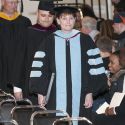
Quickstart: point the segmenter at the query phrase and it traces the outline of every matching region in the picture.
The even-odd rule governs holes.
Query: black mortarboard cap
[[[76,14],[74,13],[78,12],[78,9],[74,7],[68,6],[61,6],[59,7],[55,7],[54,10],[56,13],[57,17],[58,17],[63,13]]]
[[[39,10],[44,10],[48,11],[53,12],[54,6],[54,5],[53,1],[40,1],[38,7]]]

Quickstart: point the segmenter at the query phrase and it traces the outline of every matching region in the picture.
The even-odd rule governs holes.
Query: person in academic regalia
[[[41,105],[45,105],[45,100],[49,102],[46,104],[47,109],[55,109],[67,111],[70,115],[74,117],[92,115],[90,114],[85,114],[87,109],[90,111],[93,101],[92,97],[103,91],[107,88],[105,70],[103,66],[103,62],[100,56],[100,52],[93,42],[91,38],[87,35],[81,33],[80,31],[73,29],[75,22],[76,15],[75,14],[77,10],[76,8],[65,6],[55,8],[57,22],[60,26],[62,30],[58,30],[45,39],[36,52],[34,58],[32,65],[32,69],[30,75],[30,92],[38,94],[38,103]],[[54,81],[51,88],[51,90],[49,85],[50,81]],[[73,125],[76,123],[73,121]],[[49,94],[50,91],[50,96]]]
[[[0,83],[0,87],[3,91],[10,92],[10,90],[7,86],[9,85],[7,84],[11,84],[16,81],[15,80],[15,79],[17,72],[14,72],[14,68],[16,68],[18,69],[16,60],[20,60],[23,58],[21,54],[23,53],[23,51],[22,47],[24,46],[23,35],[25,31],[26,28],[31,25],[31,21],[27,18],[23,16],[17,12],[18,1],[16,0],[1,0],[2,9],[0,13],[0,42],[2,50],[0,59],[2,62],[2,72],[1,70],[2,74]]]
[[[14,94],[16,98],[16,99],[20,99],[22,97],[21,95],[23,94],[23,97],[27,97],[28,98],[34,103],[38,102],[35,100],[37,99],[34,95],[30,95],[28,90],[28,86],[29,82],[28,83],[30,72],[30,70],[32,63],[33,58],[36,51],[39,46],[45,38],[47,36],[56,30],[56,26],[53,24],[54,16],[54,12],[53,7],[54,9],[54,4],[51,0],[50,2],[45,1],[41,1],[43,2],[39,2],[37,16],[37,23],[29,27],[28,27],[25,38],[26,38],[26,55],[26,59],[23,61],[26,62],[26,79],[25,83],[23,83],[20,81],[19,81],[13,85],[15,85],[14,89],[16,92]],[[19,78],[18,80],[20,80]]]

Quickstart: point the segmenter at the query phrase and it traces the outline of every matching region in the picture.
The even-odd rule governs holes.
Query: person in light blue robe
[[[91,113],[91,109],[93,102],[93,97],[102,92],[107,88],[105,70],[102,59],[100,56],[100,52],[98,48],[97,48],[92,40],[89,36],[84,34],[77,30],[73,29],[75,22],[75,14],[77,9],[70,7],[58,7],[55,9],[57,12],[57,23],[60,25],[61,29],[56,31],[48,37],[41,45],[36,53],[35,52],[34,59],[32,65],[32,70],[30,74],[30,89],[31,93],[35,93],[38,94],[38,102],[40,105],[44,105],[45,97],[48,91],[48,87],[50,87],[51,75],[53,72],[55,75],[51,89],[48,102],[46,106],[48,110],[49,109],[63,110],[69,113],[70,116],[75,117],[84,116],[88,118]],[[79,122],[73,122],[73,125],[77,125]],[[88,114],[86,110],[90,110]]]

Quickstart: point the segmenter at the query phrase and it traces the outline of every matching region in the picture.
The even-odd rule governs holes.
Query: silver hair
[[[90,28],[92,30],[97,30],[97,20],[91,17],[87,16],[85,16],[84,18],[83,16],[82,23],[82,27]]]

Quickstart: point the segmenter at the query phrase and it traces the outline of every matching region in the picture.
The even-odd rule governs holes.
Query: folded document
[[[109,107],[115,107],[120,106],[120,105],[125,94],[125,93],[115,92],[111,100],[110,104],[109,104],[106,102],[103,103],[96,111],[97,114],[101,114],[105,113],[106,108]]]

